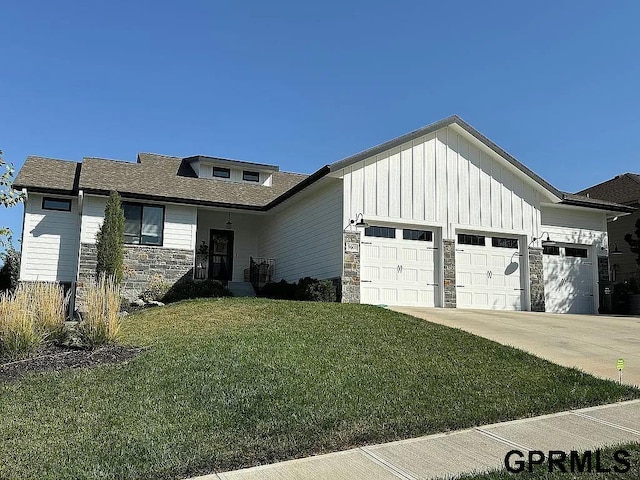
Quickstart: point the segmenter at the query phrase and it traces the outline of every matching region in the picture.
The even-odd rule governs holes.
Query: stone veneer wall
[[[182,279],[192,278],[194,251],[188,250],[141,246],[124,246],[124,261],[125,269],[121,295],[131,300],[137,298],[140,293],[145,290],[152,279],[161,277],[162,281],[168,283],[175,283]],[[83,296],[83,283],[94,279],[97,260],[97,250],[95,244],[82,243],[80,253],[79,277],[76,303],[80,309]]]
[[[457,301],[456,296],[456,275],[455,252],[455,240],[443,239],[444,281],[444,308],[456,308]]]
[[[545,312],[544,270],[543,265],[543,248],[529,247],[528,251],[529,259],[529,267],[530,273],[529,277],[530,281],[530,289],[531,311],[536,312]]]
[[[360,303],[360,232],[345,232],[343,246],[343,265],[342,288],[341,302],[346,303]]]

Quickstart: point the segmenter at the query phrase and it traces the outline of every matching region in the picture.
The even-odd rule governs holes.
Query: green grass
[[[572,473],[569,461],[565,467],[567,471],[563,474],[555,465],[551,474],[548,463],[534,466],[531,473],[527,464],[524,471],[516,474],[510,474],[505,470],[476,475],[462,476],[459,480],[572,480],[636,480],[640,478],[640,443],[631,443],[633,444],[619,445],[601,449],[601,468],[612,470],[608,472],[596,472],[595,450],[592,450],[592,472],[577,472]],[[614,467],[625,470],[625,465],[614,460],[614,453],[619,450],[625,450],[629,455],[626,459],[629,465],[629,470],[625,472],[615,472]]]
[[[334,450],[615,401],[640,397],[640,391],[567,369],[482,338],[383,309],[367,306],[242,299],[212,299],[186,302],[129,316],[123,327],[123,342],[151,348],[128,364],[28,376],[18,382],[0,384],[0,479],[106,478],[180,478],[201,473],[226,470]]]

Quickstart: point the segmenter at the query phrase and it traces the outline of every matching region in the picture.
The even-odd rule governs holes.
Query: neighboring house
[[[640,217],[640,209],[630,215],[611,218],[608,224],[610,252],[611,279],[617,282],[640,276],[640,267],[636,261],[638,257],[630,250],[630,246],[624,239],[625,235],[631,234],[635,237],[635,223]],[[579,192],[580,195],[584,195],[592,198],[605,200],[614,202],[638,209],[640,208],[640,174],[626,173]]]
[[[85,157],[81,163],[29,156],[14,183],[26,192],[21,279],[83,283],[92,277],[95,267],[95,241],[109,191],[117,190],[123,198],[126,221],[126,295],[135,297],[155,275],[171,282],[192,277],[244,282],[252,259],[260,265],[268,265],[274,280],[295,281],[302,277],[340,280],[342,301],[380,304],[593,313],[598,311],[598,280],[607,276],[607,220],[633,211],[628,206],[560,192],[458,117],[453,116],[322,168],[309,176],[279,172],[278,167],[204,156],[182,158],[140,153],[135,163]],[[204,243],[208,255],[197,255]]]

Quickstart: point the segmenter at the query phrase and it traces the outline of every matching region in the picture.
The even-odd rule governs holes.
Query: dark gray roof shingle
[[[581,195],[589,195],[590,198],[605,200],[627,205],[636,205],[640,204],[640,175],[632,173],[625,173],[601,183],[578,192]]]

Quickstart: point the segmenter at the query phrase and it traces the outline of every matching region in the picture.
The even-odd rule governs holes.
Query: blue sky
[[[6,3],[1,10],[3,39],[0,48],[0,146],[6,159],[19,168],[29,154],[76,160],[88,156],[133,160],[140,150],[180,156],[206,154],[280,165],[282,170],[309,173],[324,165],[447,116],[456,113],[561,190],[576,191],[626,171],[640,171],[640,64],[638,60],[640,3],[628,1],[609,3],[586,1],[529,2],[497,1],[476,2],[334,1],[315,2],[181,1],[37,2],[27,1]],[[20,236],[22,209],[0,209],[0,225],[9,225]]]

